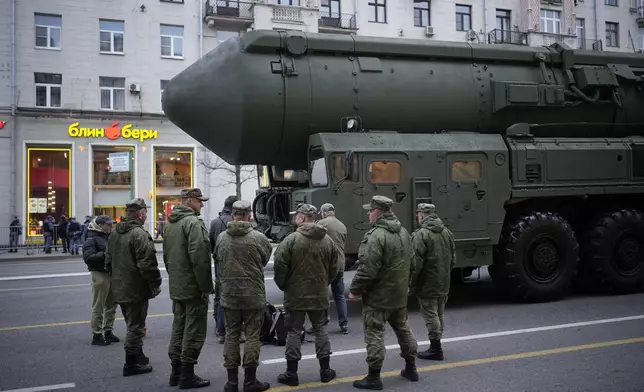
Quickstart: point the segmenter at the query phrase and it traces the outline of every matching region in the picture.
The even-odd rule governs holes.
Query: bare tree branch
[[[247,165],[231,165],[227,163],[222,159],[213,154],[209,150],[204,150],[203,158],[197,161],[205,170],[209,176],[214,171],[219,171],[222,175],[218,176],[219,183],[214,186],[218,186],[235,185],[236,189],[236,194],[239,199],[242,199],[241,188],[243,184],[250,180],[257,179],[257,171],[255,166]]]

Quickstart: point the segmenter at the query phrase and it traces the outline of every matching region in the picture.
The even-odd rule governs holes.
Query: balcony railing
[[[580,50],[603,51],[603,44],[601,40],[592,39],[576,38],[575,43],[574,49]]]
[[[341,29],[357,29],[356,18],[355,14],[347,14],[331,13],[320,11],[319,26]]]
[[[294,6],[288,6],[276,5],[272,4],[272,18],[275,20],[291,22],[303,22],[302,13],[302,9]]]
[[[253,2],[248,2],[232,0],[206,0],[206,17],[238,18],[249,19],[253,18]]]
[[[488,35],[488,43],[493,44],[505,44],[524,45],[528,45],[528,34],[525,32],[504,30],[498,29],[493,29]]]
[[[639,6],[636,11],[636,22],[637,22],[639,27],[644,27],[644,6]]]

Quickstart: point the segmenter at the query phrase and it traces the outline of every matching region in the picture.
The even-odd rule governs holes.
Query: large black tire
[[[622,209],[620,211],[604,214],[592,224],[584,235],[581,242],[581,250],[582,262],[580,271],[586,286],[594,291],[615,294],[627,294],[639,291],[644,283],[644,213],[631,209]]]
[[[535,212],[522,216],[504,227],[499,244],[495,249],[494,272],[494,280],[504,294],[515,300],[526,302],[542,302],[558,300],[566,295],[570,289],[572,280],[576,274],[579,258],[578,252],[579,248],[575,235],[569,223],[559,215],[547,212]]]

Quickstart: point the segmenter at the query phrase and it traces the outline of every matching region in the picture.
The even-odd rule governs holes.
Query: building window
[[[414,0],[414,25],[420,27],[430,26],[430,0]]]
[[[125,78],[105,77],[99,77],[100,91],[100,108],[106,110],[117,110],[121,111],[125,110]]]
[[[71,158],[72,149],[68,147],[48,146],[39,147],[27,146],[27,201],[27,214],[29,226],[42,227],[42,221],[49,215],[57,219],[62,215],[71,216],[71,177],[72,173]]]
[[[183,4],[184,4],[184,0],[160,0],[160,2],[172,3]]]
[[[155,212],[157,220],[164,220],[158,218],[161,216],[167,217],[174,206],[179,204],[181,199],[180,195],[181,189],[193,187],[193,151],[189,150],[180,150],[168,148],[154,148],[155,169],[154,173],[155,179]]]
[[[618,5],[618,0],[605,0],[605,5],[612,6],[613,6],[617,7]]]
[[[300,4],[299,0],[277,0],[277,4],[280,5],[284,5],[299,6]]]
[[[575,49],[586,49],[585,40],[585,21],[586,20],[577,18],[575,22],[576,24],[576,40]]]
[[[184,26],[162,25],[160,26],[161,40],[161,56],[171,58],[183,58],[183,40]]]
[[[606,38],[606,46],[611,47],[619,47],[619,24],[612,22],[605,22]]]
[[[402,176],[402,167],[399,162],[371,161],[368,168],[369,174],[369,181],[374,184],[383,183],[400,183]]]
[[[37,48],[56,49],[61,49],[61,36],[62,16],[58,15],[53,15],[41,14],[35,13],[35,36],[36,38],[35,43]]]
[[[350,161],[349,153],[335,153],[331,155],[331,166],[332,176],[334,181],[346,181],[355,182],[359,180],[359,167],[358,154],[353,153]]]
[[[541,9],[540,14],[540,28],[542,33],[561,34],[561,12],[553,10]]]
[[[61,106],[61,99],[62,75],[60,74],[44,73],[34,73],[35,83],[35,107],[60,108]]]
[[[467,31],[471,29],[471,6],[467,5],[462,5],[456,4],[456,31]]]
[[[134,197],[133,177],[135,172],[134,169],[134,148],[130,146],[117,146],[111,147],[101,146],[92,148],[93,174],[93,183],[92,202],[94,215],[106,215],[117,221],[125,215],[125,204]]]
[[[471,182],[480,180],[482,177],[482,164],[478,161],[456,161],[452,163],[451,170],[451,177],[453,182]]]
[[[369,0],[369,3],[368,3],[370,15],[369,18],[369,22],[386,23],[386,0]]]
[[[99,19],[100,39],[100,53],[116,53],[120,54],[124,53],[124,21],[118,21]]]
[[[340,0],[321,0],[320,17],[329,18],[340,18]]]
[[[501,9],[497,9],[496,12],[496,40],[506,43],[512,43],[511,30],[511,11]]]
[[[219,43],[222,43],[232,38],[236,38],[240,36],[240,32],[237,30],[226,30],[218,29],[216,33],[216,38]]]

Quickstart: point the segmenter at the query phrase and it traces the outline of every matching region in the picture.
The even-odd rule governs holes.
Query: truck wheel
[[[582,258],[582,269],[584,278],[592,282],[588,286],[598,291],[616,294],[623,294],[637,292],[644,283],[644,213],[631,209],[622,209],[622,210],[601,216],[585,234],[581,244]]]
[[[541,302],[557,300],[564,296],[569,290],[572,278],[575,276],[579,258],[578,253],[579,246],[576,240],[573,230],[567,221],[557,214],[546,212],[535,212],[520,217],[515,222],[505,226],[498,246],[495,251],[494,272],[495,282],[499,284],[500,289],[513,299],[528,302]]]

